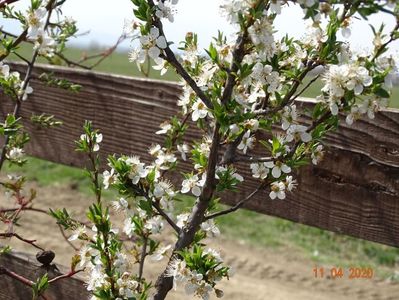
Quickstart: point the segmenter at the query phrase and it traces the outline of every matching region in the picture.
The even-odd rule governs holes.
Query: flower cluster
[[[53,54],[56,43],[54,38],[49,35],[46,29],[49,16],[48,15],[49,13],[45,5],[33,10],[27,12],[26,18],[28,27],[27,38],[34,42],[34,49],[38,50],[40,55],[51,57]]]
[[[178,285],[184,285],[185,290],[188,295],[192,295],[206,300],[210,299],[210,293],[214,292],[218,298],[223,297],[223,291],[214,288],[217,282],[221,280],[224,277],[229,277],[230,273],[229,268],[223,266],[223,261],[218,251],[211,249],[204,250],[201,246],[195,245],[192,251],[182,251],[181,254],[182,259],[178,258],[174,259],[168,266],[167,274],[169,277],[173,277],[174,287],[176,289]]]

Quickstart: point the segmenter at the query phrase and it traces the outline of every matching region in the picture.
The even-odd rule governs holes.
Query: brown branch
[[[207,178],[198,201],[194,207],[189,219],[187,226],[181,230],[177,241],[174,248],[174,253],[169,260],[169,264],[178,256],[177,252],[189,246],[194,239],[195,235],[204,219],[205,213],[209,206],[209,203],[213,195],[215,188],[215,171],[218,159],[218,154],[220,146],[220,139],[219,124],[217,123],[214,128],[213,139],[208,160],[207,173]],[[155,285],[156,289],[156,293],[154,296],[154,300],[163,300],[173,286],[173,278],[168,276],[166,268],[160,276],[159,276]]]
[[[59,228],[60,232],[64,239],[75,251],[79,250],[80,249],[75,246],[73,244],[66,235],[64,230],[62,226],[63,225],[57,224]]]
[[[5,275],[10,277],[30,287],[32,287],[34,284],[35,283],[26,278],[2,266],[0,266],[0,275]]]
[[[176,224],[162,209],[156,201],[151,201],[152,205],[156,210],[168,223],[176,232],[178,235],[181,231],[181,230]]]
[[[169,62],[175,69],[178,74],[183,78],[196,94],[204,103],[209,109],[213,109],[213,105],[211,101],[208,97],[198,86],[194,79],[189,75],[185,69],[177,59],[175,55],[168,45],[164,50],[164,54],[161,54],[161,58],[162,58]],[[159,18],[158,19],[155,15],[153,25],[159,29],[160,35],[166,38],[165,33],[163,29],[163,25]],[[155,7],[153,0],[148,0],[148,3],[152,9]]]
[[[5,6],[19,1],[20,0],[3,0],[1,1],[0,2],[0,9],[4,8]]]
[[[6,233],[8,232],[4,233],[0,233],[0,237],[9,238],[14,237],[22,241],[31,245],[36,248],[41,250],[44,251],[45,249],[39,246],[35,243],[37,241],[35,240],[29,240],[24,238],[18,234],[16,233],[10,232]]]
[[[48,212],[42,209],[38,209],[36,208],[23,206],[22,208],[14,208],[0,209],[0,213],[13,212],[15,212],[21,209],[23,211],[30,211],[43,213],[48,215]]]
[[[264,181],[258,186],[256,190],[255,190],[246,197],[238,202],[237,203],[237,204],[233,206],[228,209],[218,212],[205,216],[205,220],[207,220],[215,218],[221,216],[234,212],[240,208],[246,203],[250,201],[258,192],[266,186],[266,182]]]
[[[299,91],[293,98],[291,102],[295,101],[298,97],[302,95],[312,84],[320,78],[320,75],[318,75],[316,76],[306,84],[304,88]]]
[[[139,268],[138,279],[139,285],[138,290],[140,291],[142,277],[143,275],[145,259],[147,255],[148,237],[144,235],[143,240],[144,238],[143,242],[141,254],[140,259]]]
[[[84,269],[80,269],[78,270],[71,270],[71,271],[67,273],[56,277],[49,280],[48,283],[51,284],[60,280],[72,277],[72,276],[76,275],[76,274],[84,271]]]

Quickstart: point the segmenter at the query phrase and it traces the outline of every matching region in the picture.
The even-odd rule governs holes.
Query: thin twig
[[[250,194],[246,197],[238,202],[235,206],[231,207],[228,209],[205,216],[205,220],[213,219],[214,218],[228,214],[234,212],[240,208],[246,203],[252,199],[259,191],[265,187],[266,183],[264,182],[258,186],[256,190],[255,190]]]
[[[27,286],[32,287],[34,284],[34,282],[6,268],[2,266],[0,266],[0,275],[5,275],[17,280]]]
[[[209,109],[213,109],[213,105],[211,101],[201,88],[197,84],[191,76],[187,72],[185,69],[177,59],[173,51],[172,51],[168,45],[164,50],[164,53],[160,57],[164,59],[170,63],[175,69],[178,74],[183,78],[196,94],[204,103]],[[154,16],[154,20],[153,25],[158,28],[160,32],[160,36],[164,36],[166,38],[165,32],[164,32],[162,23],[158,18]],[[148,0],[148,3],[152,9],[155,7],[154,0]]]
[[[138,279],[139,285],[138,290],[140,290],[141,282],[143,275],[145,259],[147,255],[148,237],[146,236],[143,237],[143,242],[141,254],[140,259],[139,268]]]
[[[71,271],[67,273],[56,277],[49,280],[48,283],[51,284],[58,281],[63,279],[72,277],[72,276],[76,275],[76,274],[84,271],[84,269],[80,269],[76,270],[71,270]]]
[[[171,227],[175,230],[178,235],[181,231],[180,227],[178,227],[174,221],[165,213],[156,201],[152,201],[152,205],[163,218],[165,218],[165,219]]]
[[[24,238],[18,234],[16,233],[11,232],[7,232],[5,233],[0,233],[0,237],[9,238],[14,237],[24,242],[29,244],[38,249],[44,251],[45,249],[39,246],[35,243],[37,241],[35,240],[29,240]]]
[[[36,212],[43,213],[48,215],[48,212],[46,210],[30,207],[23,206],[21,210],[24,211],[31,211]],[[21,208],[8,208],[4,209],[0,209],[0,213],[14,212],[20,209]]]
[[[293,97],[292,101],[294,101],[306,91],[312,84],[320,78],[320,75],[318,75],[316,76],[306,84],[304,88],[300,91]]]
[[[62,235],[64,239],[75,251],[79,250],[80,249],[75,246],[73,244],[66,235],[64,230],[62,226],[63,225],[58,224],[58,226]]]

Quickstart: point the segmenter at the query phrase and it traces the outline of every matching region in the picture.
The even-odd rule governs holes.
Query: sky
[[[67,0],[63,7],[64,15],[72,17],[77,20],[80,31],[90,33],[73,40],[72,44],[82,47],[93,46],[106,46],[114,43],[122,32],[125,20],[133,19],[133,6],[130,0]],[[176,44],[184,38],[186,32],[190,31],[198,33],[200,45],[203,48],[207,46],[219,29],[228,34],[232,35],[235,31],[220,14],[219,6],[224,0],[180,0],[177,6],[177,12],[174,23],[165,25],[165,31],[168,39]],[[298,37],[303,35],[306,27],[302,18],[301,9],[296,5],[291,5],[290,7],[283,9],[283,14],[277,17],[275,27],[278,32],[277,36],[281,37],[287,33],[291,36]],[[351,26],[352,34],[349,40],[354,49],[362,50],[371,49],[372,34],[368,25],[358,20],[353,20]],[[371,23],[378,26],[383,22],[387,23],[387,28],[392,28],[394,24],[394,18],[385,14],[380,14],[371,18]],[[6,23],[0,18],[0,25],[4,25],[4,28],[15,32],[17,29],[15,25]],[[399,52],[399,44],[397,41],[393,48],[395,55]],[[31,1],[22,0],[17,4],[21,7]],[[125,42],[121,48],[130,48],[129,42]]]

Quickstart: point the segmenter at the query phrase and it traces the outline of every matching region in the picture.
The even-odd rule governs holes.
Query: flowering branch
[[[209,109],[213,109],[213,105],[208,97],[198,86],[191,76],[187,72],[177,59],[175,55],[168,45],[164,50],[165,54],[160,56],[168,61],[175,69],[178,74],[186,81],[193,90]],[[158,28],[161,36],[165,36],[163,29],[163,25],[158,17],[154,16],[154,23],[153,21],[154,26]],[[153,0],[148,0],[148,3],[152,9],[156,9]]]

